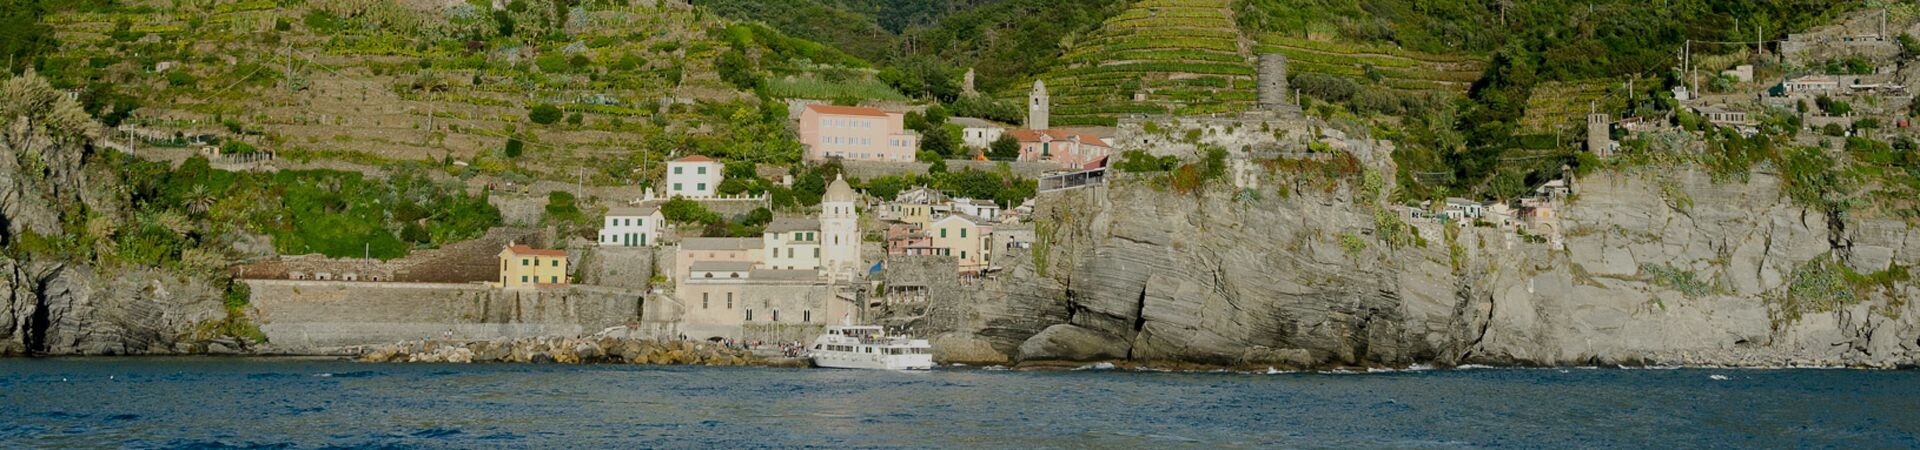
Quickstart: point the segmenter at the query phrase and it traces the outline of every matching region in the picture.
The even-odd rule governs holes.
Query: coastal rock
[[[1020,361],[1046,361],[1050,360],[1065,361],[1093,361],[1126,358],[1128,353],[1124,343],[1111,335],[1067,324],[1053,325],[1033,336],[1020,346]]]
[[[1719,181],[1704,173],[1664,168],[1633,172],[1601,172],[1577,181],[1577,196],[1557,209],[1564,246],[1525,239],[1508,230],[1408,220],[1417,242],[1390,245],[1375,235],[1383,219],[1353,197],[1353,182],[1252,198],[1215,189],[1180,195],[1123,174],[1106,187],[1044,194],[1033,217],[1043,245],[995,257],[1007,267],[998,278],[971,288],[935,293],[916,332],[937,336],[942,360],[990,360],[985,350],[1013,359],[1120,359],[1181,365],[1246,366],[1571,365],[1912,366],[1920,355],[1920,292],[1911,280],[1851,286],[1842,301],[1795,299],[1795,281],[1846,268],[1859,272],[1920,265],[1920,231],[1894,218],[1832,216],[1796,205],[1783,195],[1779,177],[1761,170],[1740,181]]]
[[[929,340],[933,348],[935,361],[944,364],[1000,365],[1010,362],[1006,355],[994,349],[990,342],[975,336],[963,333],[944,333]]]

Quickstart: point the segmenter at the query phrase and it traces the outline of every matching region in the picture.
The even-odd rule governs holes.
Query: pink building
[[[939,253],[934,247],[932,238],[921,230],[920,225],[901,223],[889,225],[886,235],[887,251],[890,256],[931,255]]]
[[[920,136],[903,129],[903,114],[886,112],[875,108],[822,105],[810,105],[800,114],[799,135],[809,161],[819,161],[833,158],[862,161],[889,161],[904,162],[915,161]]]
[[[1103,160],[1112,154],[1112,147],[1096,136],[1059,130],[1016,130],[1009,133],[1020,143],[1019,161],[1054,161],[1065,167],[1078,169]]]

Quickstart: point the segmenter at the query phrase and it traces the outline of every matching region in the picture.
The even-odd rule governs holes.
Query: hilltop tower
[[[822,211],[820,216],[822,236],[821,242],[822,254],[821,266],[835,279],[848,280],[861,269],[860,251],[861,237],[858,229],[857,196],[842,176],[838,176],[827,188],[822,198]]]
[[[1607,114],[1594,112],[1588,115],[1587,122],[1587,150],[1600,158],[1607,158],[1612,156],[1611,152],[1612,142],[1610,136],[1610,125]]]
[[[1276,53],[1259,54],[1258,61],[1258,107],[1262,110],[1272,111],[1282,109],[1290,105],[1287,101],[1287,97],[1289,86],[1287,78],[1288,59],[1284,54]]]
[[[1027,123],[1027,128],[1033,130],[1043,130],[1050,129],[1049,122],[1050,99],[1043,81],[1036,79],[1030,96]]]

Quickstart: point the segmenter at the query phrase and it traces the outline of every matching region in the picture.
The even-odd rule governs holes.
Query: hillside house
[[[934,255],[939,253],[934,247],[932,239],[918,225],[902,223],[897,223],[889,226],[886,235],[886,247],[888,256],[907,256]]]
[[[1778,92],[1782,95],[1804,94],[1811,95],[1829,94],[1837,92],[1841,86],[1840,81],[1837,77],[1825,75],[1811,75],[1790,79],[1783,81],[1779,87]]]
[[[1477,220],[1484,217],[1484,205],[1479,202],[1463,198],[1450,197],[1445,200],[1445,207],[1438,215],[1447,219],[1456,221],[1465,220]]]
[[[991,200],[959,198],[954,200],[950,203],[951,213],[962,214],[973,216],[984,220],[990,223],[995,222],[999,219],[1001,209],[999,205]]]
[[[599,245],[603,247],[650,247],[659,245],[660,231],[665,225],[665,219],[658,206],[647,206],[636,208],[612,208],[607,212],[603,221],[603,227],[599,233]]]
[[[968,147],[982,149],[989,149],[992,143],[1002,137],[1006,131],[1006,127],[996,123],[982,119],[962,117],[949,118],[949,123],[960,125],[962,129],[962,136],[963,144]]]
[[[991,260],[990,256],[992,227],[982,219],[961,214],[952,214],[928,225],[924,231],[932,241],[932,246],[940,255],[953,256],[957,259],[958,269],[961,273],[977,273],[986,269]]]
[[[1732,110],[1715,106],[1703,105],[1692,107],[1695,113],[1712,124],[1731,127],[1744,127],[1752,124],[1747,112]]]
[[[567,253],[561,250],[541,250],[522,245],[508,245],[499,255],[500,278],[495,284],[495,288],[516,289],[563,287],[569,284]]]
[[[1016,130],[1009,133],[1020,143],[1019,161],[1049,161],[1059,163],[1063,168],[1080,169],[1089,164],[1104,160],[1114,152],[1112,146],[1094,135],[1056,130]]]
[[[873,108],[826,105],[809,105],[801,112],[798,126],[801,143],[806,147],[806,156],[809,161],[822,161],[830,159],[865,161],[911,162],[915,160],[920,138],[917,133],[904,130],[904,114],[892,113]]]
[[[700,155],[694,155],[667,162],[666,193],[668,198],[679,197],[694,199],[712,198],[716,196],[719,184],[724,180],[724,166],[716,160]]]

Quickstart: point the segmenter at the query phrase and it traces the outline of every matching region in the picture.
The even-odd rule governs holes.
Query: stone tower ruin
[[[1046,130],[1050,128],[1049,123],[1050,99],[1043,81],[1036,80],[1030,95],[1027,122],[1028,129],[1035,130]]]
[[[1607,114],[1594,112],[1587,115],[1587,149],[1597,157],[1606,158],[1611,156],[1612,141],[1610,137],[1610,125]]]

